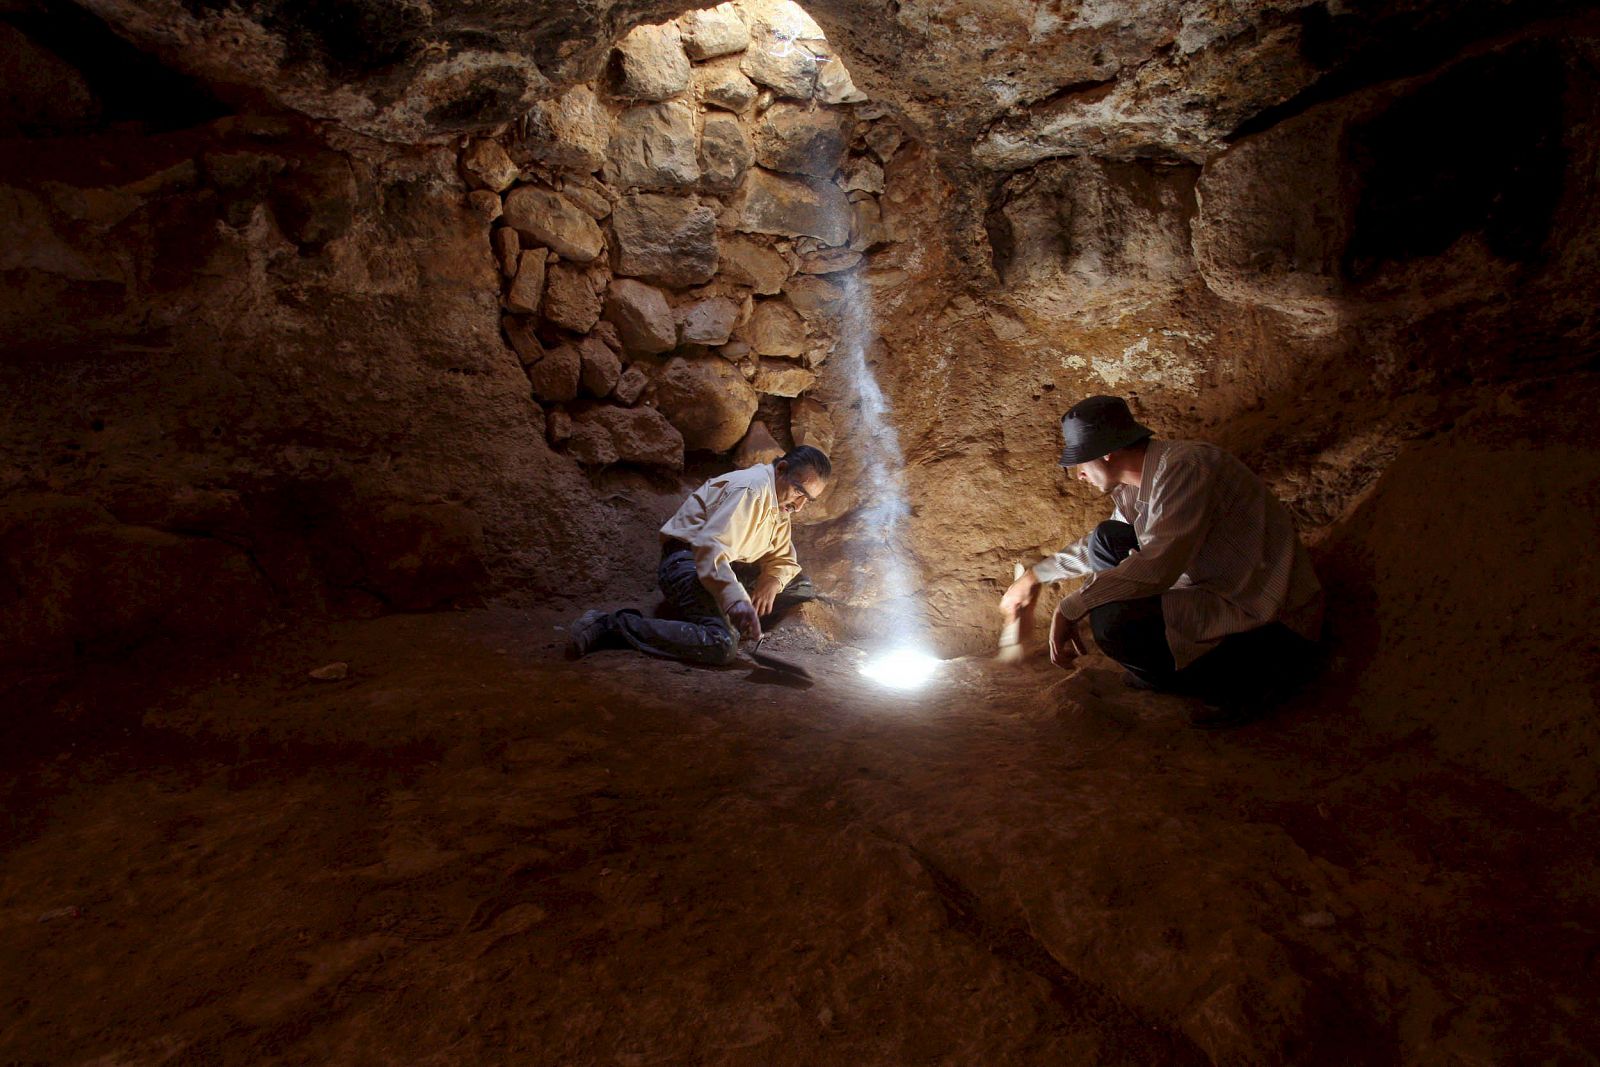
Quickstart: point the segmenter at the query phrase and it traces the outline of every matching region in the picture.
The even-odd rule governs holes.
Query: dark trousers
[[[712,665],[725,665],[735,660],[739,636],[709,590],[700,582],[692,552],[685,548],[663,553],[658,569],[658,583],[666,601],[665,617],[651,618],[627,609],[612,615],[613,630],[630,646],[653,655]],[[776,598],[773,614],[815,597],[810,579],[800,574]],[[735,565],[735,573],[748,588],[759,576],[759,567]]]
[[[1176,669],[1167,639],[1160,596],[1102,604],[1090,610],[1091,629],[1101,651],[1124,666],[1131,674],[1160,690],[1183,693],[1218,704],[1280,699],[1305,680],[1314,662],[1315,645],[1279,622],[1227,636],[1217,646],[1182,670]],[[1097,571],[1112,569],[1139,545],[1132,525],[1110,519],[1098,525],[1089,538],[1089,556]]]

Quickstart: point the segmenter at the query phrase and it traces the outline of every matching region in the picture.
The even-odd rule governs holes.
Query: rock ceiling
[[[908,0],[878,4],[817,0],[809,8],[866,92],[895,109],[944,150],[949,166],[1008,171],[1057,155],[1206,157],[1249,123],[1371,79],[1405,74],[1480,37],[1587,7],[1577,0],[1528,5],[1502,0],[1307,3],[1302,0],[1080,0]],[[381,4],[373,0],[249,0],[242,4],[156,0],[85,0],[83,5],[162,60],[241,96],[259,95],[374,138],[409,143],[436,140],[514,120],[535,101],[600,73],[612,44],[634,25],[671,18],[692,5],[658,1],[638,4],[443,0],[432,4]]]

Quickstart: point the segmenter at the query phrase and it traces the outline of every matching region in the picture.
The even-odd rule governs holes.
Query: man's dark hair
[[[808,445],[801,445],[794,448],[779,459],[786,464],[786,472],[794,478],[808,471],[825,480],[831,477],[831,463],[827,456],[819,449]]]

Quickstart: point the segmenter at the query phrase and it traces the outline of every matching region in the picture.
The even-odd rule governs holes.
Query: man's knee
[[[1165,629],[1159,597],[1130,601],[1116,601],[1098,606],[1090,611],[1091,628],[1100,651],[1146,681],[1159,687],[1166,686],[1174,671],[1172,656],[1165,635]]]
[[[1145,643],[1148,627],[1144,622],[1142,614],[1129,611],[1125,602],[1112,602],[1093,608],[1090,613],[1091,630],[1100,651],[1114,659],[1123,660],[1125,655]]]
[[[709,638],[706,647],[706,662],[719,666],[729,665],[736,660],[739,642],[736,634],[726,626],[711,625],[706,627]]]
[[[1090,535],[1088,548],[1091,560],[1098,569],[1106,570],[1113,568],[1138,547],[1137,536],[1131,524],[1117,520],[1107,520],[1098,524]]]

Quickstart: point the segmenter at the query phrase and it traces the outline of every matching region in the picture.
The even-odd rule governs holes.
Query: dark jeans
[[[1225,637],[1217,646],[1182,670],[1177,670],[1167,640],[1160,596],[1136,599],[1097,606],[1089,611],[1092,632],[1101,651],[1124,666],[1130,673],[1158,689],[1190,695],[1218,704],[1275,700],[1287,695],[1307,677],[1315,660],[1315,645],[1279,622]],[[1089,553],[1096,570],[1109,570],[1139,546],[1132,525],[1110,519],[1098,525],[1090,537]]]
[[[710,665],[726,665],[735,659],[739,637],[709,590],[700,582],[691,550],[683,549],[664,553],[658,568],[658,583],[665,597],[668,618],[652,618],[627,610],[612,614],[614,631],[632,647],[654,655]],[[809,579],[799,574],[776,598],[773,614],[816,596]],[[759,575],[759,567],[735,565],[735,573],[748,588]]]

